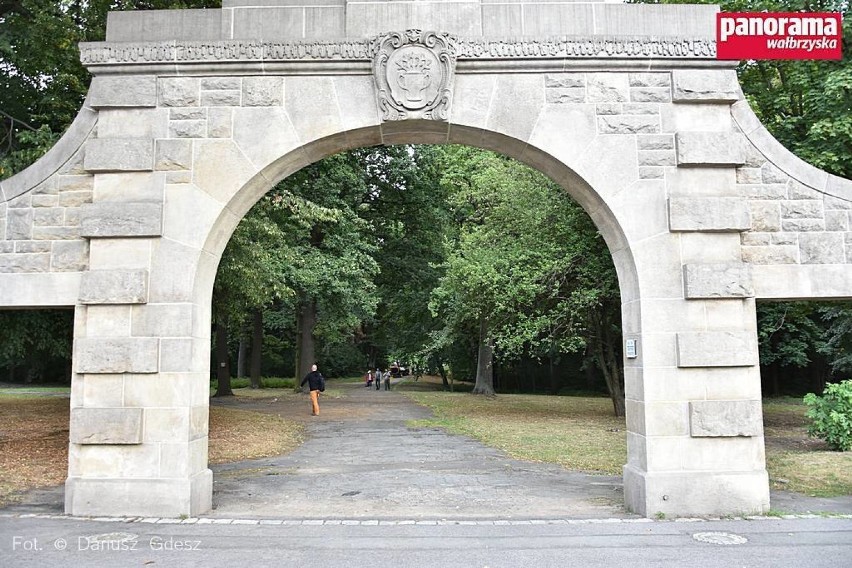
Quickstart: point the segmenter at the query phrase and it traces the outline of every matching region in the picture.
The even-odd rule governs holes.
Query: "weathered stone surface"
[[[588,73],[586,77],[587,100],[590,102],[624,102],[630,100],[629,93],[628,78],[626,74],[614,73]]]
[[[203,120],[174,120],[169,122],[169,136],[173,138],[205,138],[207,131],[207,122]]]
[[[845,264],[844,238],[842,233],[802,233],[799,237],[800,261],[803,264]]]
[[[689,264],[684,267],[685,298],[689,299],[708,298],[742,298],[754,296],[750,265],[743,263],[730,263],[726,264]]]
[[[26,209],[8,209],[6,216],[6,239],[11,240],[26,240],[32,238],[33,216],[33,210],[28,208]]]
[[[189,170],[192,166],[192,142],[188,140],[157,140],[155,150],[155,170]]]
[[[640,166],[638,169],[640,179],[665,179],[665,170],[663,167],[645,166]]]
[[[123,139],[111,138],[109,139],[91,139],[86,143],[85,150],[84,166],[87,171],[92,172],[127,171],[150,171],[153,167],[153,141],[149,139]]]
[[[671,101],[671,91],[667,88],[630,88],[630,100],[639,103],[667,103]]]
[[[741,331],[714,331],[712,332],[687,332],[677,333],[677,353],[678,367],[737,367],[757,365],[758,359],[756,337],[753,333]]]
[[[581,103],[585,101],[586,93],[585,88],[549,88],[545,90],[546,102],[552,104]]]
[[[672,197],[669,201],[669,222],[671,231],[692,231],[731,232],[744,231],[751,228],[751,223],[747,201],[738,198],[718,197]]]
[[[678,161],[678,166],[723,166],[728,165],[737,166],[745,164],[745,155],[744,150],[745,140],[741,134],[726,132],[677,132],[675,136]]]
[[[789,180],[788,185],[788,195],[789,199],[797,200],[812,199],[823,200],[823,195],[812,188],[801,183],[795,180]],[[833,209],[831,202],[826,199],[826,209]]]
[[[752,231],[759,231],[772,232],[781,230],[781,216],[780,205],[778,202],[756,201],[749,201],[748,205],[751,215]]]
[[[75,343],[75,353],[74,358],[75,372],[82,373],[102,374],[107,373],[154,373],[158,372],[159,348],[159,340],[155,338],[76,338]]]
[[[148,272],[144,270],[91,270],[84,273],[81,283],[79,300],[81,304],[139,304],[147,302],[148,294]]]
[[[23,273],[46,272],[49,270],[50,262],[50,254],[44,253],[35,253],[31,254],[19,253],[13,253],[9,254],[0,254],[0,273]]]
[[[744,167],[736,168],[736,180],[738,184],[759,184],[763,181],[761,168]]]
[[[676,161],[674,152],[670,150],[647,150],[638,152],[638,162],[639,166],[676,166]]]
[[[284,96],[283,91],[284,85],[283,78],[279,77],[248,77],[243,79],[242,88],[242,104],[245,106],[279,106],[283,105]]]
[[[690,433],[692,437],[734,437],[741,436],[748,437],[759,436],[763,433],[761,400],[704,400],[689,402],[690,422]]]
[[[825,220],[825,226],[827,231],[849,231],[849,216],[847,211],[828,210],[824,212]]]
[[[662,88],[669,87],[671,82],[670,74],[661,72],[662,73],[629,73],[629,87],[655,87]]]
[[[823,205],[821,201],[811,200],[802,200],[798,201],[786,200],[781,203],[781,213],[782,219],[820,219],[824,217],[823,212]]]
[[[749,263],[761,265],[784,264],[797,264],[799,255],[799,248],[795,246],[772,245],[774,246],[744,246],[742,250],[743,261]]]
[[[632,115],[660,115],[660,105],[656,104],[640,103],[624,103],[622,106],[623,114]]]
[[[71,409],[70,424],[70,442],[76,444],[92,445],[99,444],[140,444],[142,440],[143,408],[93,408],[79,407]]]
[[[55,208],[41,208],[33,211],[33,219],[32,221],[34,226],[60,226],[64,225],[65,208],[60,207]]]
[[[672,75],[672,102],[707,102],[730,103],[739,100],[739,85],[735,71],[727,70],[673,70]]]
[[[232,109],[228,108],[211,108],[209,112],[207,123],[207,135],[211,138],[230,138],[233,134],[232,123],[233,113]]]
[[[14,243],[14,251],[20,253],[42,253],[51,251],[51,243],[44,241],[18,241]]]
[[[585,76],[581,73],[568,73],[564,74],[550,74],[545,76],[545,88],[573,88],[578,87],[585,88]]]
[[[82,271],[88,269],[88,259],[89,245],[87,241],[63,241],[55,242],[52,247],[51,268],[56,271]]]
[[[825,221],[824,219],[814,219],[804,218],[802,219],[782,219],[781,230],[792,232],[822,232],[826,230]]]
[[[637,137],[637,148],[640,150],[674,150],[674,136],[667,134],[663,134],[659,135],[643,135]]]
[[[617,115],[613,116],[602,116],[598,117],[598,132],[602,134],[635,134],[640,133],[649,134],[658,133],[660,129],[659,117],[652,115]]]
[[[89,92],[89,102],[93,108],[128,107],[155,107],[157,103],[157,85],[155,76],[98,76],[93,79]]]
[[[241,102],[241,91],[237,90],[231,91],[202,91],[201,94],[200,105],[210,107],[225,106],[240,106]]]
[[[198,79],[192,78],[161,78],[159,82],[159,98],[160,106],[169,107],[187,107],[198,106],[200,98],[200,83]]]
[[[113,237],[126,236],[130,237],[151,236],[160,236],[162,232],[163,207],[161,203],[146,202],[142,203],[130,203],[106,202],[84,205],[81,209],[81,235],[87,237]]]
[[[241,79],[238,77],[205,77],[200,79],[200,89],[203,91],[218,91],[239,90],[241,87]]]

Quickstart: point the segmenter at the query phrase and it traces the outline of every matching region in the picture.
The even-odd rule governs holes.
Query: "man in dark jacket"
[[[317,416],[319,415],[319,406],[318,401],[319,393],[325,390],[325,383],[324,378],[317,369],[317,365],[315,363],[311,368],[311,372],[304,377],[300,385],[303,386],[308,382],[312,407],[312,415]]]

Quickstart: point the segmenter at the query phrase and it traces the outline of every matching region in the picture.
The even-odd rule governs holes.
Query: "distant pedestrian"
[[[375,387],[377,391],[379,391],[381,387],[381,383],[383,375],[381,370],[377,368],[375,379]]]
[[[384,390],[389,391],[391,387],[391,379],[392,373],[389,371],[385,373],[384,378]]]
[[[325,388],[325,380],[321,373],[319,372],[316,363],[311,368],[311,372],[304,377],[300,385],[303,386],[308,383],[312,408],[312,416],[319,416],[319,405],[318,401],[320,392],[324,392]]]
[[[366,383],[366,387],[368,388],[372,386],[373,379],[373,375],[371,370],[368,370],[366,374],[366,378],[365,379]]]

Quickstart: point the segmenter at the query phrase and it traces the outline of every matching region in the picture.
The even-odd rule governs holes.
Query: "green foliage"
[[[804,398],[804,403],[808,406],[807,417],[812,421],[808,428],[809,435],[825,440],[831,449],[837,451],[852,451],[852,380],[846,380],[839,383],[828,384],[820,397],[810,392]]]
[[[295,381],[291,378],[273,377],[261,377],[261,388],[274,389],[285,389],[290,390],[294,388]],[[244,388],[250,388],[251,386],[250,379],[246,378],[231,378],[231,389]],[[211,389],[216,390],[218,387],[218,381],[214,379],[211,382]]]
[[[6,310],[0,312],[0,368],[13,370],[17,367],[25,369],[27,374],[23,379],[28,381],[45,379],[50,382],[63,382],[69,379],[67,361],[70,361],[72,345],[73,310]]]

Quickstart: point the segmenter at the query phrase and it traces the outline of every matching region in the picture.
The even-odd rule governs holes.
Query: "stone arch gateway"
[[[0,307],[75,306],[75,336],[66,512],[78,515],[196,515],[211,509],[212,475],[207,463],[210,300],[219,256],[241,217],[274,183],[307,164],[346,148],[395,143],[461,143],[495,150],[527,162],[552,177],[587,210],[606,239],[615,260],[622,292],[624,340],[634,342],[636,354],[625,358],[628,454],[624,477],[626,508],[640,514],[694,515],[768,511],[769,493],[765,465],[755,315],[755,299],[852,298],[852,183],[813,168],[784,150],[763,128],[742,97],[732,63],[715,61],[715,7],[562,2],[370,2],[331,0],[320,5],[302,0],[224,0],[222,10],[111,13],[105,42],[80,45],[82,59],[94,77],[84,108],[60,142],[32,167],[0,184]]]

